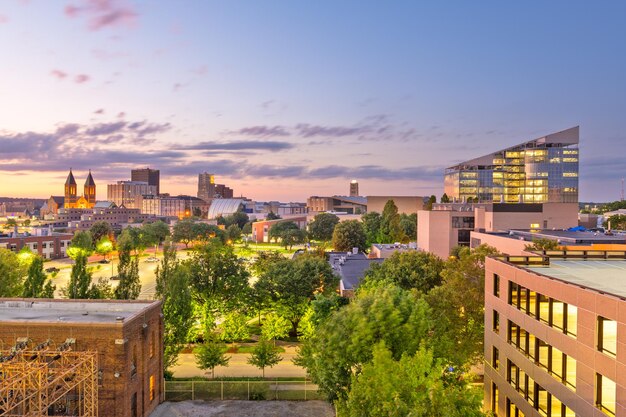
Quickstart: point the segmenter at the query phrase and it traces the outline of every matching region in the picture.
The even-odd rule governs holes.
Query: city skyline
[[[92,168],[100,199],[106,198],[106,184],[130,179],[130,169],[148,167],[161,170],[162,193],[196,195],[198,173],[209,171],[239,194],[255,199],[303,201],[310,195],[349,194],[349,180],[358,179],[361,194],[442,195],[444,168],[489,152],[580,124],[580,201],[619,200],[626,163],[620,156],[626,151],[620,112],[626,104],[624,39],[626,29],[620,24],[626,5],[614,1],[592,9],[585,2],[533,2],[516,5],[487,2],[481,4],[400,2],[384,6],[372,2],[240,4],[193,1],[181,3],[111,0],[71,1],[16,1],[0,4],[0,45],[9,59],[0,71],[0,196],[45,198],[62,193],[62,184],[70,168],[83,179]]]

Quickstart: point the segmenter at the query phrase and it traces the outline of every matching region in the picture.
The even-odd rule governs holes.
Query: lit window
[[[152,401],[154,400],[155,396],[155,376],[153,375],[151,375],[149,379],[149,400]]]
[[[574,172],[564,172],[563,175],[563,177],[578,177],[578,173]]]
[[[499,333],[499,314],[495,309],[493,312],[493,319],[492,328],[495,333]]]
[[[499,297],[500,293],[500,279],[499,275],[495,274],[494,273],[493,279],[494,277],[493,284],[494,282],[493,294],[497,297]]]
[[[598,330],[597,334],[598,338],[597,344],[598,350],[609,355],[614,357],[616,356],[617,338],[617,322],[598,316]]]
[[[608,378],[600,374],[596,374],[596,406],[602,410],[606,415],[615,415],[616,409],[616,383]]]
[[[493,345],[492,358],[492,365],[495,370],[498,370],[499,368],[499,353],[498,349],[494,346]]]

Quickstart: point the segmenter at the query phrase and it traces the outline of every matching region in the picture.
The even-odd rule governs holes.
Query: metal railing
[[[190,381],[164,381],[165,401],[212,400],[318,400],[325,399],[324,395],[318,392],[318,386],[308,381],[251,380],[227,381],[209,381],[194,380]]]

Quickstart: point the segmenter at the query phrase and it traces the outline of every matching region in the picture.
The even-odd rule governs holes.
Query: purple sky
[[[0,3],[0,161],[0,196],[44,197],[61,194],[68,169],[72,166],[80,186],[91,168],[98,187],[98,198],[106,198],[106,183],[129,178],[131,168],[145,166],[161,169],[163,192],[195,194],[198,172],[209,171],[240,194],[259,200],[304,201],[308,195],[347,194],[350,179],[358,179],[362,195],[390,194],[439,195],[443,192],[443,167],[572,126],[581,125],[580,200],[618,200],[626,166],[626,144],[622,124],[626,100],[626,25],[626,2],[611,1],[596,5],[581,1],[477,2],[400,1],[391,3],[363,1],[273,2],[78,0],[63,1],[7,0]]]

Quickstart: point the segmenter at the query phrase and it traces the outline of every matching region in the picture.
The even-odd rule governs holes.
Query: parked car
[[[111,261],[107,259],[103,259],[99,261],[98,262],[98,263],[103,264],[107,264],[111,262]]]
[[[56,273],[54,272],[58,273],[60,270],[59,268],[55,267],[49,267],[48,269],[47,267],[45,271],[49,273]]]

